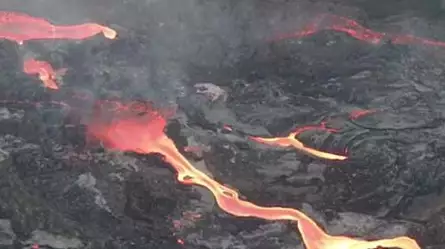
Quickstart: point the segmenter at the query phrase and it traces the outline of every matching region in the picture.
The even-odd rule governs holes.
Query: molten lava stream
[[[88,134],[102,141],[107,147],[124,151],[130,151],[147,154],[152,153],[158,153],[164,156],[164,160],[170,164],[177,172],[177,178],[181,183],[199,185],[206,188],[212,192],[220,208],[233,215],[243,217],[255,217],[270,220],[290,220],[298,222],[298,228],[307,249],[369,249],[381,247],[408,249],[421,249],[414,239],[406,237],[400,237],[375,241],[365,241],[342,236],[332,236],[325,233],[316,223],[303,213],[296,209],[277,207],[263,207],[240,199],[236,191],[219,183],[194,167],[179,151],[172,140],[165,135],[164,131],[167,121],[158,113],[153,111],[147,115],[133,115],[126,113],[114,113],[115,119],[110,123],[103,122],[99,114],[106,114],[106,110],[95,110],[100,112],[93,116],[92,121],[88,127]]]
[[[59,85],[57,81],[58,81],[61,76],[65,75],[67,68],[62,68],[55,71],[52,66],[47,62],[38,60],[32,58],[24,60],[23,68],[23,72],[29,75],[38,75],[39,79],[43,82],[44,86],[50,89],[56,90],[59,89]]]
[[[317,126],[308,126],[296,129],[292,132],[286,137],[265,138],[261,137],[250,136],[249,138],[254,141],[268,145],[283,147],[293,147],[298,150],[311,156],[331,160],[344,160],[348,158],[346,156],[334,154],[317,150],[309,147],[305,145],[296,138],[296,136],[306,131],[319,129],[331,132],[338,132],[335,129],[327,128],[325,122],[323,122]]]
[[[5,39],[17,42],[22,45],[24,41],[30,40],[53,39],[72,39],[79,40],[89,38],[102,32],[106,38],[113,39],[117,37],[117,32],[111,28],[95,23],[87,23],[75,25],[65,25],[61,26],[55,25],[42,18],[34,17],[24,13],[14,12],[0,11],[0,39]]]
[[[394,44],[408,44],[425,45],[445,47],[445,42],[432,40],[416,37],[412,35],[398,35],[374,31],[363,26],[356,21],[348,18],[330,14],[320,14],[316,18],[300,31],[294,32],[287,34],[280,35],[272,39],[272,41],[276,41],[293,38],[296,39],[305,37],[314,34],[323,30],[330,30],[344,33],[359,40],[374,44],[380,44],[383,40],[389,41]]]

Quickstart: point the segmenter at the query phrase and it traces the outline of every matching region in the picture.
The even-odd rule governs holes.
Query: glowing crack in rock
[[[369,114],[375,113],[378,111],[376,110],[355,110],[350,113],[349,117],[351,120],[355,120],[360,118]]]
[[[115,39],[117,36],[117,32],[111,28],[95,23],[87,23],[72,25],[55,25],[44,19],[39,17],[34,17],[24,13],[14,12],[0,11],[0,39],[4,39],[16,42],[21,45],[25,41],[32,40],[55,39],[67,39],[82,40],[96,35],[102,33],[107,39]]]
[[[177,178],[181,183],[191,185],[198,185],[206,188],[212,192],[220,208],[230,214],[241,217],[255,217],[267,220],[287,220],[296,221],[300,234],[307,249],[370,249],[379,247],[409,249],[421,249],[416,241],[406,236],[372,241],[368,241],[342,236],[332,236],[327,234],[312,220],[308,216],[296,209],[280,207],[263,207],[239,198],[239,194],[234,190],[216,181],[197,169],[181,154],[172,140],[165,135],[164,130],[167,122],[162,113],[153,109],[144,115],[134,115],[130,113],[107,111],[99,107],[98,113],[94,113],[88,128],[88,135],[103,142],[106,147],[123,151],[131,151],[144,154],[155,153],[162,155],[165,161],[171,165],[177,172]]]
[[[295,129],[292,133],[291,131],[288,136],[284,137],[263,138],[263,137],[250,136],[249,138],[254,141],[268,145],[274,146],[285,147],[293,147],[299,151],[315,157],[331,160],[343,160],[347,159],[347,156],[334,154],[317,150],[309,147],[304,144],[296,138],[300,134],[306,131],[319,129],[331,132],[337,132],[336,129],[327,128],[325,122],[323,122],[317,126],[307,126]]]
[[[32,58],[30,59],[26,59],[23,64],[23,72],[29,75],[38,75],[39,79],[43,82],[44,86],[50,89],[56,90],[59,89],[60,77],[66,74],[67,68],[62,68],[55,71],[52,66],[47,62],[38,60]]]
[[[285,39],[299,39],[316,33],[325,30],[330,30],[344,33],[359,40],[374,44],[380,44],[385,41],[400,45],[404,44],[425,45],[445,47],[445,42],[432,40],[416,37],[412,35],[406,35],[400,34],[400,35],[374,31],[363,26],[356,21],[345,17],[328,14],[320,14],[301,30],[295,32],[279,35],[271,40],[273,41],[277,41]]]

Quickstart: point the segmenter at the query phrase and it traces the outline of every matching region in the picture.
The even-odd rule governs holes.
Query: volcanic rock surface
[[[94,100],[105,98],[154,101],[158,106],[176,106],[177,110],[166,131],[186,157],[199,169],[224,184],[238,190],[243,197],[259,205],[300,208],[331,234],[376,239],[406,235],[415,238],[425,249],[445,248],[445,205],[443,190],[445,179],[445,97],[444,85],[445,48],[423,45],[369,44],[338,32],[324,31],[303,38],[270,43],[266,39],[278,32],[290,32],[304,26],[316,12],[328,12],[365,21],[370,28],[385,31],[410,32],[423,37],[445,38],[442,30],[444,20],[428,12],[437,9],[433,5],[396,10],[378,11],[362,1],[306,1],[216,1],[182,0],[76,1],[42,0],[35,3],[8,0],[0,3],[0,9],[20,11],[48,18],[59,24],[92,21],[109,24],[118,31],[120,37],[112,42],[97,36],[83,41],[32,41],[24,47],[2,39],[0,44],[0,248],[58,248],[107,249],[130,248],[271,249],[304,248],[293,223],[234,217],[220,210],[209,192],[201,187],[180,185],[176,180],[174,171],[157,155],[142,155],[107,150],[86,140],[85,128]],[[341,132],[310,131],[298,137],[302,142],[323,151],[342,152],[347,149],[349,158],[344,161],[330,161],[310,157],[291,148],[277,148],[256,143],[242,134],[265,137],[284,136],[296,127],[318,124],[323,120]],[[23,56],[37,56],[69,70],[58,92],[50,92],[36,79],[24,75],[21,68]],[[349,115],[353,110],[378,110],[355,119]],[[90,98],[86,101],[73,99],[79,92]],[[62,107],[49,101],[63,101],[72,107]],[[224,131],[224,124],[244,134]]]

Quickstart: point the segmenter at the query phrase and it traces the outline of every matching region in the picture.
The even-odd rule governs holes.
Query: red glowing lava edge
[[[24,13],[14,12],[0,11],[0,39],[4,39],[16,42],[22,45],[24,41],[33,40],[56,39],[63,39],[82,40],[101,33],[108,39],[115,39],[117,35],[116,31],[108,27],[95,23],[88,23],[73,25],[55,25],[42,18],[32,16]]]
[[[322,14],[318,16],[301,30],[289,33],[277,35],[270,40],[273,42],[289,39],[300,39],[324,30],[329,30],[344,33],[356,39],[373,44],[380,44],[384,41],[400,45],[406,44],[435,46],[440,47],[445,47],[445,42],[421,38],[411,35],[406,35],[400,34],[400,35],[374,31],[363,26],[356,21],[348,18],[330,14]]]

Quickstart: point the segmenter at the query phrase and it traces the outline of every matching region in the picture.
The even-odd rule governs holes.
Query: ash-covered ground
[[[375,46],[332,31],[322,31],[302,39],[271,43],[266,40],[277,33],[295,31],[307,24],[316,13],[327,12],[355,19],[371,29],[445,40],[440,0],[422,4],[406,1],[398,7],[387,8],[385,1],[372,5],[364,1],[253,1],[144,0],[80,1],[41,0],[32,2],[7,0],[0,3],[0,9],[23,12],[47,18],[58,25],[92,21],[106,24],[116,29],[120,35],[117,40],[106,40],[99,36],[82,41],[33,41],[20,46],[8,41],[0,41],[0,129],[0,244],[2,248],[30,248],[36,243],[42,248],[133,248],[268,249],[303,248],[295,224],[234,217],[220,210],[206,189],[178,184],[173,170],[156,155],[148,156],[110,151],[86,142],[85,121],[90,113],[92,103],[73,99],[79,92],[98,99],[107,98],[154,101],[159,106],[177,105],[179,111],[170,122],[167,133],[180,148],[199,148],[185,154],[198,168],[221,182],[238,190],[246,199],[261,205],[299,208],[312,217],[331,234],[374,239],[407,235],[417,239],[423,248],[445,248],[445,204],[442,191],[445,179],[444,153],[445,145],[445,107],[443,87],[445,48],[384,43]],[[341,129],[340,133],[310,132],[300,137],[307,145],[329,151],[348,150],[350,158],[342,162],[314,159],[291,149],[280,149],[255,143],[235,134],[222,132],[221,127],[226,124],[250,134],[267,137],[285,135],[295,127],[319,123],[323,118],[332,127]],[[39,80],[23,74],[21,64],[27,55],[48,61],[54,66],[69,68],[60,90],[52,92],[42,87]],[[220,88],[221,94],[211,96],[196,91],[195,83],[211,83]],[[348,113],[358,109],[376,109],[380,111],[352,120]],[[49,104],[50,100],[67,102],[76,108],[71,109]]]

